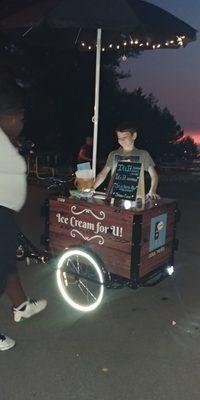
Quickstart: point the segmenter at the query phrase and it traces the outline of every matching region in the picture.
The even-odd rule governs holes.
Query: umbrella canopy
[[[196,30],[181,20],[161,8],[143,0],[56,0],[44,0],[42,1],[34,1],[33,5],[24,6],[22,10],[0,20],[0,26],[5,30],[16,29],[24,38],[27,37],[30,41],[31,35],[41,34],[41,29],[51,35],[50,31],[55,30],[67,30],[75,29],[79,30],[79,36],[77,42],[82,43],[87,36],[84,30],[91,31],[100,28],[104,31],[103,41],[103,45],[110,45],[111,41],[119,45],[124,43],[126,37],[131,40],[126,45],[139,46],[142,42],[145,49],[160,43],[160,47],[173,47],[179,45],[185,45],[189,42],[196,39]],[[97,38],[93,35],[93,45]],[[92,43],[92,36],[90,35],[90,46]],[[42,43],[41,37],[37,44]]]
[[[11,30],[22,39],[27,40],[31,43],[38,45],[50,45],[55,42],[56,38],[64,37],[63,33],[67,31],[68,40],[65,43],[66,48],[70,45],[74,46],[74,42],[80,45],[83,49],[91,51],[96,50],[96,73],[94,119],[93,170],[96,170],[97,137],[98,129],[99,92],[100,74],[100,59],[101,51],[126,51],[126,54],[140,50],[166,48],[175,48],[186,45],[190,42],[196,39],[196,35],[197,31],[187,24],[159,7],[156,6],[143,0],[51,0],[35,1],[31,6],[29,1],[29,6],[25,6],[18,12],[11,13],[8,17],[0,19],[0,27],[6,31]],[[97,30],[97,37],[93,33]]]

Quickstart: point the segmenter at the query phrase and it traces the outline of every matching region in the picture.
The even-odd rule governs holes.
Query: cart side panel
[[[133,213],[128,213],[113,207],[108,206],[104,204],[99,204],[81,201],[75,201],[69,198],[63,203],[56,200],[50,200],[49,238],[51,249],[57,253],[71,246],[86,246],[96,253],[101,259],[105,267],[108,271],[126,278],[130,278],[131,264],[132,234],[132,229]]]
[[[161,207],[152,209],[148,213],[144,213],[143,218],[142,226],[141,249],[139,267],[139,278],[141,278],[160,267],[171,264],[173,261],[174,250],[175,230],[175,225],[176,203],[172,201],[171,203]]]

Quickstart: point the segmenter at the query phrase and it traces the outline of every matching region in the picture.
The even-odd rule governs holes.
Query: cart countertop
[[[110,205],[110,201],[96,198],[93,197],[88,199],[78,199],[73,197],[61,198],[56,198],[49,200],[53,202],[55,202],[53,201],[60,202],[64,207],[65,203],[67,203],[79,205],[86,205],[90,207],[99,208],[99,207],[107,209],[113,208],[111,209],[119,213],[124,213],[139,214],[148,212],[153,209],[158,208],[169,206],[173,203],[176,204],[176,200],[174,199],[165,198],[161,198],[158,200],[149,200],[146,202],[144,207],[138,208],[134,207],[128,208],[128,209],[124,207],[124,201],[115,201],[114,205]]]

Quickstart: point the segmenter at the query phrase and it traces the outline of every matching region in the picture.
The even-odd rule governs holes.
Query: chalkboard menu
[[[141,170],[142,164],[137,162],[125,161],[119,161],[117,165],[115,173],[113,177],[109,195],[113,198],[134,201],[136,200]]]

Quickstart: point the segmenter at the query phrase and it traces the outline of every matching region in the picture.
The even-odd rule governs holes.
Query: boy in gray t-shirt
[[[123,160],[129,160],[135,162],[139,162],[143,163],[144,170],[148,172],[151,178],[151,186],[149,191],[146,196],[152,198],[157,198],[159,197],[156,192],[158,184],[158,176],[156,171],[154,167],[155,165],[151,157],[147,151],[136,148],[134,144],[135,140],[137,136],[137,132],[135,128],[129,127],[125,125],[121,127],[116,130],[119,145],[121,146],[118,149],[113,151],[109,154],[105,165],[101,172],[97,176],[94,186],[95,190],[104,181],[110,171],[112,176],[115,171],[118,161]]]

